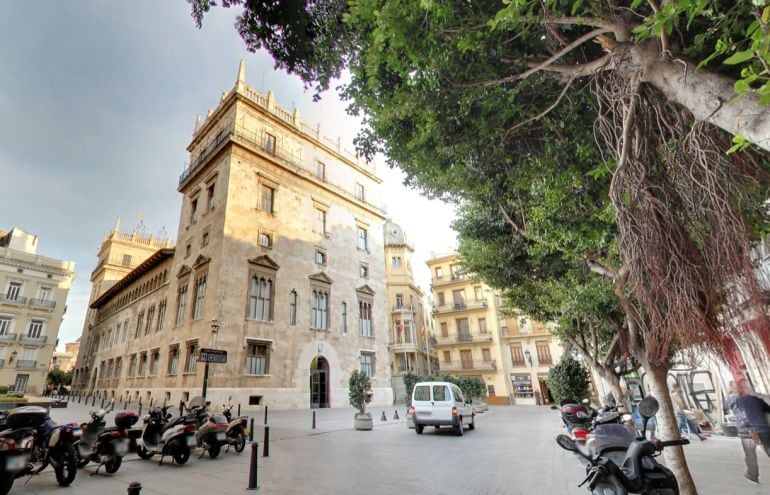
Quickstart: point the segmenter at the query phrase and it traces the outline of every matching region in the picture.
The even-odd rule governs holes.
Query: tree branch
[[[549,106],[549,107],[539,114],[528,119],[513,126],[507,130],[503,138],[503,142],[505,142],[513,131],[520,127],[529,123],[533,121],[538,120],[546,115],[554,109],[560,102],[566,94],[569,89],[574,81],[575,77],[573,76],[568,82],[554,103]]]
[[[580,77],[598,72],[600,69],[605,70],[609,70],[614,68],[614,65],[611,60],[611,54],[607,54],[600,58],[590,62],[581,64],[571,64],[567,65],[563,64],[552,64],[542,69],[545,72],[549,72],[567,74],[576,77]]]
[[[614,269],[606,267],[594,260],[589,258],[585,259],[587,265],[589,269],[593,272],[612,279],[618,279],[618,271]]]
[[[570,25],[580,25],[601,28],[613,33],[619,42],[629,41],[631,38],[631,33],[627,27],[621,24],[608,21],[603,19],[581,16],[563,17],[553,18],[546,15],[545,24]]]

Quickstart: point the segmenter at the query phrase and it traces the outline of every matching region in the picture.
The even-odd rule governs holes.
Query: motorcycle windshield
[[[626,450],[631,443],[636,439],[637,433],[635,429],[627,425],[621,424],[602,424],[595,427],[595,450],[600,456],[602,452],[610,450]]]

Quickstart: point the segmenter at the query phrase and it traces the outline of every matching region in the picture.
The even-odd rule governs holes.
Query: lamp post
[[[205,403],[207,395],[208,384],[209,374],[209,363],[206,359],[204,367],[204,377],[202,391],[202,395]],[[213,341],[212,348],[215,348],[216,344],[216,337],[218,333],[220,326],[218,321],[215,317],[211,322],[212,337]]]

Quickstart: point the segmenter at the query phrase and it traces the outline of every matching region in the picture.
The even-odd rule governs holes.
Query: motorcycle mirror
[[[624,422],[628,422],[632,420],[633,416],[630,414],[627,413],[622,415],[622,421]]]
[[[588,404],[590,403],[589,399],[586,398],[582,400],[583,405],[584,404]]]
[[[559,410],[558,406],[554,405],[551,405],[550,408],[552,410]]]
[[[569,436],[564,434],[559,434],[556,439],[557,444],[564,449],[573,452],[577,452],[577,448],[574,441]]]
[[[638,408],[639,412],[643,417],[648,418],[652,417],[658,412],[659,408],[659,402],[652,396],[647,396],[638,404]]]

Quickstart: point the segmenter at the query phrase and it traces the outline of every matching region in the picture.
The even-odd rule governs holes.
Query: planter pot
[[[412,416],[411,414],[407,414],[406,417],[406,422],[407,428],[412,429],[416,428],[415,427],[414,421]]]
[[[373,429],[373,421],[372,417],[370,413],[366,413],[362,414],[357,412],[354,418],[354,429],[367,431]]]

